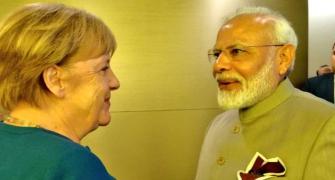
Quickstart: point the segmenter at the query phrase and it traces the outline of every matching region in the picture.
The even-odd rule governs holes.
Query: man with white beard
[[[237,10],[235,14],[227,18],[219,30],[214,48],[209,51],[209,57],[213,64],[213,74],[218,84],[218,103],[225,111],[214,119],[210,125],[204,140],[199,160],[196,180],[258,180],[270,178],[277,179],[302,180],[327,180],[335,178],[335,161],[332,160],[335,154],[335,108],[329,103],[309,94],[294,88],[287,76],[293,70],[297,41],[296,34],[288,21],[280,14],[269,9],[261,7],[247,7]]]

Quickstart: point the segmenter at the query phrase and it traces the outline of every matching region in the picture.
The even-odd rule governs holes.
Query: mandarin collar
[[[240,109],[239,112],[240,119],[242,123],[246,123],[252,121],[258,117],[268,112],[273,109],[284,101],[291,95],[292,95],[295,89],[294,87],[288,78],[286,78],[286,79],[282,81],[273,93],[260,102],[248,108],[244,109]]]

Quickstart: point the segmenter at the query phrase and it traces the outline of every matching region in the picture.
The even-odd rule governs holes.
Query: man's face
[[[335,45],[334,43],[332,50],[331,59],[332,71],[335,72]]]
[[[219,91],[218,96],[218,101],[223,109],[242,108],[248,107],[262,100],[273,92],[277,86],[280,79],[278,69],[278,64],[276,60],[278,50],[281,46],[263,46],[266,45],[273,45],[277,44],[274,38],[272,23],[272,19],[264,16],[246,15],[240,15],[229,21],[220,29],[214,49],[222,51],[213,67],[213,74],[216,78],[218,82],[218,87]],[[251,46],[258,46],[256,47],[249,47]]]
[[[325,66],[321,66],[317,71],[317,76],[320,76],[325,74],[332,73],[333,72],[331,67],[327,65]]]

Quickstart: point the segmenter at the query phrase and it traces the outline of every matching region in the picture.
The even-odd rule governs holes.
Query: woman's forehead
[[[96,71],[94,70],[98,69],[107,64],[109,64],[110,58],[111,57],[107,54],[104,54],[97,57],[91,58],[84,60],[78,61],[73,63],[72,66],[80,71]]]
[[[83,43],[75,53],[69,58],[69,62],[87,61],[87,60],[96,59],[96,60],[103,56],[104,57],[110,56],[110,52],[105,52],[108,51],[104,48],[94,43],[90,44],[86,43]]]

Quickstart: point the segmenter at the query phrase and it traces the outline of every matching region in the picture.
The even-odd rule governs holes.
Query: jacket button
[[[240,126],[236,125],[233,129],[233,133],[235,134],[239,133],[241,129]]]
[[[217,160],[217,164],[221,166],[225,164],[225,160],[224,157],[220,156]]]

